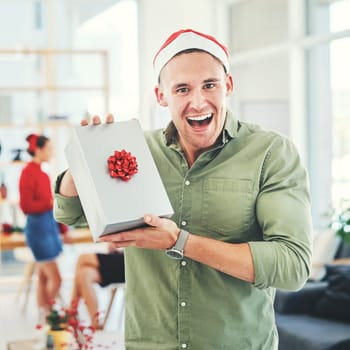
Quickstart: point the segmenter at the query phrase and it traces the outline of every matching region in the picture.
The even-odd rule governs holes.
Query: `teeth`
[[[212,114],[207,114],[209,115],[197,116],[192,116],[187,118],[188,120],[195,121],[203,121],[203,120],[211,118]]]

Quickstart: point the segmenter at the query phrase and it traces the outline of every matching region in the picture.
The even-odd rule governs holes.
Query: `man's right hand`
[[[69,197],[74,197],[78,196],[78,193],[72,176],[69,170],[68,170],[63,177],[60,186],[59,193],[64,196]],[[97,125],[101,124],[101,119],[98,115],[94,115],[91,120],[91,124],[93,125]],[[105,121],[108,125],[114,122],[114,118],[113,114],[109,113],[111,114],[107,114]],[[89,125],[89,121],[87,119],[83,119],[80,124],[82,125],[80,126],[85,126]]]
[[[92,118],[92,125],[97,125],[101,124],[101,118],[99,116],[95,115]],[[113,114],[109,113],[106,117],[106,120],[105,120],[107,124],[112,123],[114,122],[114,118]],[[83,119],[80,124],[83,126],[85,126],[89,125],[89,121],[87,119]]]

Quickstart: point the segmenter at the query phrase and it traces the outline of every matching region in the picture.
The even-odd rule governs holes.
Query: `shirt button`
[[[184,260],[182,260],[181,263],[182,266],[186,266],[187,264],[188,263]]]
[[[188,180],[186,180],[185,183],[186,186],[190,185],[190,181]]]
[[[179,304],[183,307],[187,306],[186,305],[186,302],[184,301],[183,301]]]
[[[186,349],[187,348],[187,344],[186,343],[182,343],[181,346],[181,348]]]
[[[184,219],[181,223],[182,226],[186,226],[187,224],[187,223]]]

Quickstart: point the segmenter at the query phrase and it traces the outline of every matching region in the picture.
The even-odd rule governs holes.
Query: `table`
[[[19,247],[26,247],[25,237],[23,233],[13,233],[9,235],[0,234],[0,251],[7,250],[12,250]],[[66,244],[89,243],[93,242],[92,236],[88,228],[77,228],[69,231],[69,236],[71,239],[70,241],[65,243]]]
[[[103,349],[116,350],[125,350],[123,334],[115,332],[112,333],[103,331],[97,331],[94,335],[94,339],[93,344],[94,348],[99,349],[99,348]],[[37,344],[37,340],[33,339],[29,339],[27,340],[23,340],[11,341],[7,343],[7,350],[31,350],[35,349],[35,344]]]
[[[7,350],[33,350],[33,346],[35,345],[36,341],[34,340],[19,340],[17,341],[12,341],[7,344]]]

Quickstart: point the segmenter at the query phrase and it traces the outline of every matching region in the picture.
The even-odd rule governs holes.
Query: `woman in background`
[[[50,307],[50,303],[57,297],[61,284],[61,277],[56,260],[59,255],[62,251],[62,241],[60,237],[59,227],[53,216],[53,196],[51,186],[50,178],[41,168],[41,163],[50,161],[52,153],[52,146],[50,140],[45,136],[41,135],[31,134],[25,139],[29,144],[27,151],[32,157],[32,160],[26,165],[22,171],[19,182],[20,206],[27,218],[25,229],[26,242],[32,251],[38,267],[38,276],[37,299],[39,310],[39,322],[43,325]]]

